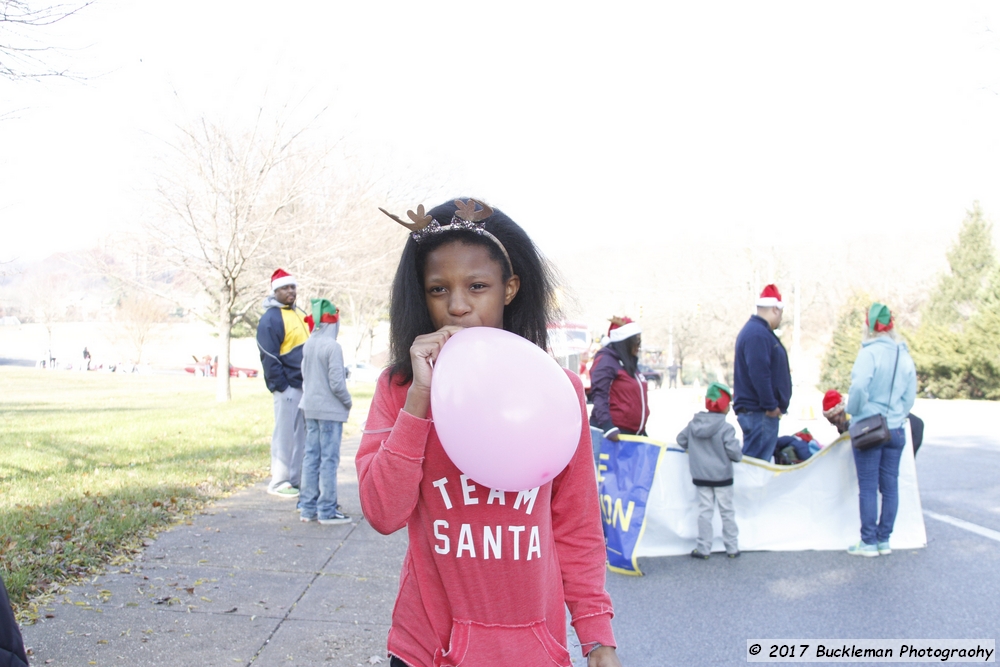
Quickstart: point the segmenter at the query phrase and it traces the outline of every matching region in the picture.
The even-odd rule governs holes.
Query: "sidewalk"
[[[50,617],[22,629],[32,665],[223,666],[372,665],[385,656],[385,643],[402,560],[407,544],[405,530],[383,537],[361,519],[353,457],[359,440],[344,441],[339,488],[342,508],[356,523],[334,526],[300,523],[294,502],[267,495],[263,482],[211,505],[191,521],[160,534],[133,564],[112,569],[85,585],[75,587],[45,610]]]
[[[379,535],[361,517],[354,462],[359,440],[355,438],[343,442],[338,486],[341,507],[356,521],[350,525],[328,526],[301,523],[293,501],[268,496],[263,482],[207,507],[189,522],[161,533],[132,564],[113,568],[56,600],[35,625],[22,628],[31,666],[79,667],[88,665],[142,667],[191,665],[224,667],[247,666],[262,667],[387,665],[386,639],[407,539],[405,529],[388,536]],[[586,664],[571,628],[567,639],[575,664]]]

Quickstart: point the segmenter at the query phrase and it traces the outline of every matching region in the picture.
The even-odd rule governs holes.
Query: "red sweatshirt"
[[[409,385],[390,384],[387,370],[380,376],[356,460],[364,518],[378,531],[386,535],[407,526],[409,541],[388,639],[388,651],[413,667],[522,665],[570,667],[571,661],[566,645],[565,608],[567,604],[585,655],[596,644],[616,646],[610,623],[613,613],[610,597],[604,588],[606,558],[593,465],[592,447],[580,379],[568,372],[580,400],[583,427],[577,451],[567,468],[551,482],[526,492],[504,492],[482,487],[461,473],[444,452],[430,417],[425,421],[402,411]]]

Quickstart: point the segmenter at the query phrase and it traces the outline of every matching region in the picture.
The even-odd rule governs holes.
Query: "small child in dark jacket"
[[[742,448],[735,436],[735,428],[725,421],[733,395],[730,388],[720,383],[713,383],[708,389],[705,401],[707,412],[698,412],[677,438],[677,444],[688,451],[691,474],[698,493],[699,505],[699,533],[696,547],[690,555],[695,558],[708,559],[712,549],[713,535],[712,521],[716,501],[719,507],[723,528],[723,540],[728,556],[734,558],[740,555],[738,547],[738,532],[733,503],[733,463],[742,460]]]

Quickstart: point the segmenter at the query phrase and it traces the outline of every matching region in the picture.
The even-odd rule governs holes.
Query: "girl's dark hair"
[[[415,337],[435,331],[427,308],[423,278],[426,259],[430,252],[444,245],[455,242],[481,246],[487,249],[491,258],[501,266],[504,282],[514,274],[520,277],[520,288],[513,300],[503,310],[503,328],[527,339],[543,349],[547,348],[547,326],[554,308],[554,280],[552,271],[538,249],[521,227],[495,207],[492,216],[485,221],[485,229],[496,237],[506,249],[511,261],[510,267],[500,248],[489,238],[467,230],[451,230],[427,236],[420,244],[409,237],[402,253],[392,287],[390,302],[390,355],[391,377],[397,377],[401,385],[413,380],[410,350]],[[429,210],[429,214],[441,225],[449,225],[456,208],[453,200]]]
[[[620,341],[608,343],[608,347],[614,350],[621,362],[625,371],[634,379],[637,375],[638,358],[630,353],[630,349],[634,336]]]

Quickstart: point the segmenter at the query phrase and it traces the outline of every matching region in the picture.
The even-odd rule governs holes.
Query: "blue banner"
[[[601,438],[597,464],[599,493],[609,569],[622,574],[641,575],[634,554],[645,527],[647,501],[665,445],[643,437],[620,435],[618,443]]]

